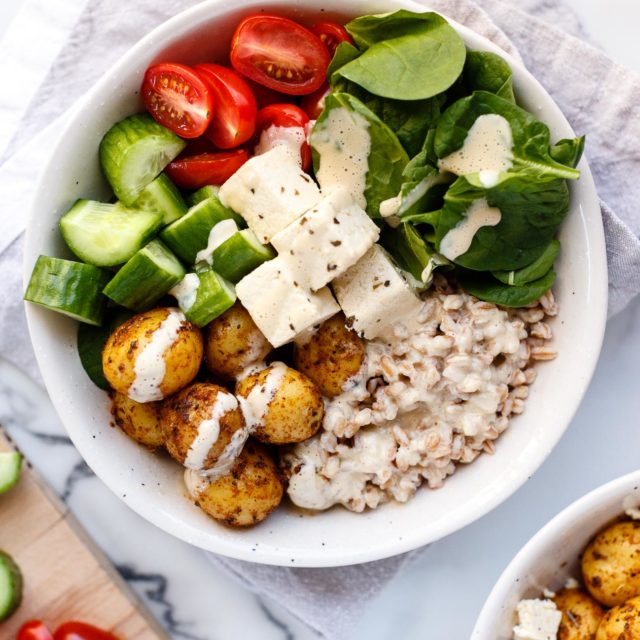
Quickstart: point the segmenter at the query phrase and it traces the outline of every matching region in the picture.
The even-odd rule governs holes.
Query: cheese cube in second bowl
[[[236,286],[236,294],[258,327],[270,343],[276,348],[290,341],[310,327],[320,324],[340,310],[329,289],[324,288],[317,292],[311,292],[300,285],[286,263],[279,257],[264,263],[241,280]]]

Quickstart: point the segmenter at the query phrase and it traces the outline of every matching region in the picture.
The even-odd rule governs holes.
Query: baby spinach
[[[557,239],[553,239],[549,244],[541,255],[529,265],[518,270],[513,271],[495,271],[491,273],[497,280],[511,286],[521,286],[535,281],[544,276],[552,267],[560,251],[560,243]]]
[[[468,93],[478,90],[488,91],[515,104],[515,97],[513,92],[511,68],[505,60],[495,53],[483,51],[468,51],[463,71],[463,77]]]
[[[360,17],[348,23],[346,27],[356,44],[363,53],[349,61],[338,69],[337,73],[376,95],[399,100],[419,100],[433,97],[448,89],[462,73],[466,52],[463,40],[444,18],[432,12],[416,13],[405,10],[400,10],[393,13]]]
[[[329,84],[334,87],[341,82],[345,82],[338,72],[344,65],[360,56],[360,51],[350,43],[345,41],[340,43],[337,47],[330,63],[327,69],[326,74]]]
[[[549,143],[550,133],[548,127],[522,108],[494,94],[484,91],[476,91],[471,96],[459,100],[446,110],[439,121],[436,131],[434,146],[438,158],[443,158],[462,147],[469,131],[480,115],[497,114],[505,118],[509,123],[513,138],[512,152],[514,170],[529,172],[532,176],[568,179],[578,179],[580,172],[574,168],[556,161],[550,154]]]
[[[556,161],[575,168],[581,159],[584,150],[585,140],[585,136],[572,139],[563,139],[559,141],[551,147],[550,152],[551,157]]]

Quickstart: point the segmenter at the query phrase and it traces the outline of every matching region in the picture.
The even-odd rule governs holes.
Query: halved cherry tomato
[[[251,79],[270,88],[292,95],[303,95],[315,91],[325,80],[327,67],[330,61],[328,50],[317,36],[304,27],[289,19],[272,15],[256,15],[244,19],[237,28],[232,38],[230,59],[234,68]]]
[[[341,42],[347,42],[351,44],[354,44],[353,40],[345,28],[338,24],[333,22],[319,22],[311,27],[312,32],[316,34],[325,45],[333,58],[333,56],[337,47]]]
[[[190,156],[179,157],[168,165],[165,170],[170,179],[179,187],[187,189],[196,189],[208,185],[221,185],[232,175],[250,158],[246,149],[237,149],[232,151],[226,151],[215,153],[206,153]]]
[[[147,109],[156,121],[184,138],[194,138],[203,134],[210,123],[214,107],[212,96],[208,87],[193,70],[184,65],[173,63],[162,63],[151,66],[146,70],[141,90],[142,98]]]
[[[119,640],[119,638],[110,632],[105,631],[86,623],[77,621],[70,621],[63,624],[57,628],[53,635],[53,640]]]
[[[254,95],[258,109],[272,104],[281,103],[288,99],[287,95],[264,86],[248,78],[245,79],[251,89]]]
[[[291,104],[273,104],[259,110],[257,116],[256,137],[256,141],[259,142],[261,136],[264,131],[272,126],[281,127],[295,127],[304,129],[306,135],[306,129],[309,122],[309,118],[305,112],[298,106]],[[311,165],[311,151],[308,142],[303,142],[300,149],[301,155],[301,165],[304,171]]]
[[[325,83],[317,90],[311,94],[303,97],[300,104],[301,108],[306,112],[310,119],[317,119],[324,108],[324,101],[327,95],[331,92],[331,88],[328,83]]]
[[[215,64],[199,64],[193,68],[209,88],[213,96],[216,107],[215,114],[205,134],[219,149],[229,149],[234,148],[250,139],[255,130],[257,108],[255,99],[251,89],[240,75],[231,69]]]
[[[51,633],[44,623],[38,620],[31,620],[24,623],[19,630],[16,637],[16,640],[54,640]]]

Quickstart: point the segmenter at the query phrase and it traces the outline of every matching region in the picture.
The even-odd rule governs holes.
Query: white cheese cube
[[[332,285],[337,299],[347,318],[351,320],[354,329],[369,339],[391,335],[393,326],[400,322],[412,331],[417,325],[417,316],[423,303],[407,282],[384,249],[375,244],[360,260],[340,277],[334,280]]]
[[[258,327],[272,345],[277,347],[291,341],[298,335],[314,325],[318,325],[339,311],[339,307],[328,288],[324,288],[314,293],[301,286],[285,262],[279,257],[264,263],[241,280],[236,286],[237,296],[247,310]]]
[[[379,237],[379,229],[363,209],[356,204],[348,190],[341,188],[329,194],[315,206],[272,238],[272,244],[294,273],[298,282],[314,291],[319,289],[343,273],[360,259]]]
[[[297,162],[284,145],[278,145],[269,151],[250,159],[220,187],[219,197],[223,203],[241,215],[263,244],[267,244],[273,236],[314,206],[321,198],[319,190],[313,179],[301,170]]]
[[[514,636],[514,640],[553,640],[557,637],[557,633],[562,617],[562,612],[558,610],[553,600],[522,600],[517,604],[518,624],[513,630]]]

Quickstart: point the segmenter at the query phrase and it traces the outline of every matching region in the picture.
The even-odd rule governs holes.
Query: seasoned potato
[[[198,470],[211,468],[231,439],[234,433],[246,425],[236,398],[224,388],[211,383],[195,383],[161,403],[161,425],[164,433],[166,449],[175,460],[189,468]]]
[[[557,593],[553,600],[558,608],[562,613],[562,618],[556,640],[592,640],[604,613],[604,609],[594,600],[580,589],[563,589]]]
[[[164,434],[160,424],[159,402],[139,403],[118,392],[113,392],[112,397],[112,413],[116,424],[130,437],[136,441],[152,449],[160,447],[164,444]]]
[[[303,441],[314,435],[321,426],[324,412],[322,399],[315,385],[304,375],[280,362],[274,362],[270,366],[239,381],[236,386],[236,395],[240,398],[246,420],[254,430],[253,435],[261,441],[276,444],[294,443]]]
[[[585,550],[582,560],[582,572],[585,585],[592,596],[600,603],[608,607],[620,605],[630,598],[640,595],[640,522],[625,521],[613,524],[598,534]]]
[[[110,385],[117,391],[140,403],[160,400],[188,385],[198,373],[203,355],[202,337],[199,329],[186,320],[181,311],[171,308],[157,308],[136,315],[118,327],[107,340],[102,356],[104,374]]]
[[[228,525],[240,527],[255,525],[265,519],[280,503],[283,493],[283,486],[278,474],[276,466],[263,445],[250,439],[238,457],[230,473],[209,483],[203,481],[195,490],[195,502],[210,516]]]
[[[228,380],[234,379],[247,367],[264,359],[273,348],[255,324],[247,311],[240,303],[236,302],[231,308],[210,323],[205,330],[205,363],[210,372],[223,379]]]
[[[640,597],[634,597],[623,604],[615,607],[606,612],[598,628],[595,636],[595,640],[638,640],[640,637]]]
[[[310,378],[325,397],[333,397],[341,393],[346,382],[358,373],[364,358],[364,343],[357,333],[346,326],[346,319],[343,313],[339,313],[323,323],[317,332],[305,343],[296,344],[294,348],[294,360],[296,368]]]

